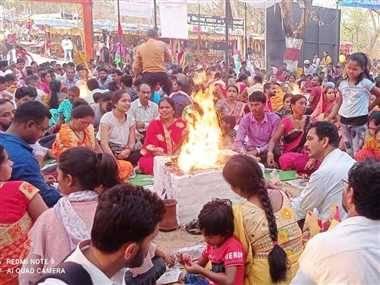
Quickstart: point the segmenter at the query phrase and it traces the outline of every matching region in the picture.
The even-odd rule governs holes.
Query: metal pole
[[[340,48],[340,39],[341,41],[340,34],[340,25],[337,25],[338,30],[337,37],[338,35],[337,45],[338,45],[336,49],[337,58],[337,62],[339,62]],[[337,9],[336,14],[337,13],[338,13],[338,17],[339,17],[338,21],[340,21],[337,23],[341,23],[341,11]],[[338,2],[337,4],[337,8],[338,8]],[[353,41],[352,42],[353,44]]]
[[[317,53],[318,51],[318,58],[320,55],[320,21],[321,23],[320,18],[320,7],[318,7],[318,48]]]
[[[154,28],[157,32],[157,4],[156,0],[153,0],[154,6]]]
[[[244,39],[245,55],[245,60],[249,59],[248,58],[248,46],[247,29],[247,2],[245,2],[244,5]]]
[[[229,69],[229,19],[229,15],[227,15],[229,10],[229,0],[225,0],[225,45],[226,43],[225,52],[225,61],[227,69],[228,71]]]
[[[200,20],[201,12],[201,8],[199,0],[198,1],[198,42],[197,40],[198,53],[200,52],[201,40],[201,24]]]
[[[265,6],[264,13],[264,69],[267,71],[268,60],[267,55],[267,22],[267,17],[268,9],[272,9],[270,8],[266,8]],[[274,9],[276,9],[276,5],[273,5]]]
[[[120,2],[121,1],[117,0],[117,9],[118,25],[118,32],[119,42],[120,40],[119,27],[121,26],[120,11]]]
[[[117,0],[117,5],[118,21],[118,31],[119,51],[120,59],[121,57],[121,45],[122,41],[121,28],[120,9],[120,0]]]

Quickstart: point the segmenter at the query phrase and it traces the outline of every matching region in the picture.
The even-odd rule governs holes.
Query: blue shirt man
[[[34,144],[44,133],[47,128],[50,115],[49,110],[39,102],[33,101],[22,104],[16,111],[14,120],[6,133],[0,133],[0,144],[4,146],[10,158],[13,162],[12,173],[12,180],[26,181],[38,188],[42,197],[47,205],[50,207],[56,203],[60,197],[59,193],[55,188],[50,186],[45,182],[41,173],[38,161],[33,155],[33,151],[29,144]]]

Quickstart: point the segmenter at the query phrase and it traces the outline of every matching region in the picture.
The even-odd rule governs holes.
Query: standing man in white
[[[64,60],[68,62],[70,62],[72,61],[73,43],[69,37],[67,36],[69,35],[65,35],[64,39],[61,42],[61,46],[64,52]]]

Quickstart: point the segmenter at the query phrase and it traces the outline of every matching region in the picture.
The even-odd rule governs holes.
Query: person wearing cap
[[[305,60],[304,63],[304,75],[306,76],[310,75],[314,75],[314,74],[316,71],[316,67],[312,64],[311,64],[310,60]]]
[[[134,76],[136,77],[141,74],[142,76],[142,81],[149,84],[152,90],[159,83],[162,88],[168,96],[171,92],[171,82],[166,71],[165,64],[171,62],[171,54],[167,44],[159,40],[158,41],[158,36],[157,31],[154,29],[147,32],[148,40],[140,45],[136,49],[135,58],[134,62],[133,67]]]

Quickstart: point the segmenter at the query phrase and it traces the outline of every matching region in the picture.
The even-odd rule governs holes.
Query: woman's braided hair
[[[223,175],[226,181],[233,187],[239,188],[246,199],[255,196],[259,199],[263,210],[264,210],[268,224],[269,232],[270,237],[273,243],[273,247],[268,256],[269,269],[271,278],[274,283],[285,280],[286,278],[288,265],[286,252],[278,244],[278,231],[273,209],[265,184],[265,182],[262,171],[256,160],[248,156],[242,155],[235,155],[227,162],[223,170]]]

